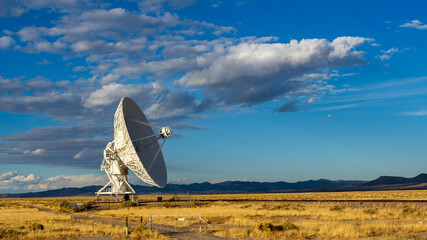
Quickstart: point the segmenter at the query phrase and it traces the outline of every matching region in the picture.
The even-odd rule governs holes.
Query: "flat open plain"
[[[0,238],[9,239],[157,239],[427,239],[427,190],[402,191],[341,192],[321,193],[236,194],[212,195],[161,195],[139,196],[139,203],[114,203],[110,197],[104,197],[102,203],[94,203],[94,197],[0,199]],[[73,203],[89,203],[77,211],[59,207],[64,200]],[[126,235],[125,218],[129,220],[128,236]],[[162,196],[163,202],[156,201],[158,196]],[[152,223],[148,222],[152,215]],[[198,216],[202,216],[202,222]]]

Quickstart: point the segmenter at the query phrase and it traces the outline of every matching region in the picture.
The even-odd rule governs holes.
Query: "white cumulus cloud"
[[[392,48],[387,50],[381,50],[382,54],[377,57],[382,61],[387,60],[389,60],[393,54],[399,52],[399,50],[400,49],[392,47],[394,48]]]
[[[18,175],[18,171],[9,171],[11,172],[7,172],[1,175],[0,176],[0,181],[8,180]]]
[[[421,30],[426,30],[427,28],[427,24],[423,24],[421,21],[417,20],[413,20],[404,24],[400,25],[400,27],[409,28],[413,28]]]
[[[277,97],[304,89],[309,81],[298,81],[297,78],[317,71],[323,68],[353,66],[364,62],[363,56],[364,52],[355,50],[356,47],[366,42],[372,41],[372,39],[359,37],[338,37],[331,42],[325,39],[304,39],[300,41],[293,40],[289,43],[260,43],[246,42],[223,49],[222,54],[218,54],[207,63],[205,67],[200,70],[190,71],[177,81],[179,85],[187,87],[202,87],[207,94],[211,94],[229,104],[242,104],[251,105],[271,100]]]
[[[9,36],[2,36],[4,37],[0,37],[0,49],[4,49],[8,48],[15,43],[14,39]]]
[[[26,150],[25,149],[24,154],[39,155],[40,155],[46,152],[46,150],[41,148],[31,151],[32,150]]]
[[[162,85],[157,82],[153,83],[143,84],[127,84],[111,83],[107,85],[102,86],[101,88],[90,94],[88,98],[84,101],[84,106],[88,108],[100,106],[108,106],[114,102],[118,102],[123,96],[135,97],[133,96],[143,96],[148,99],[153,96],[161,93],[164,89]]]

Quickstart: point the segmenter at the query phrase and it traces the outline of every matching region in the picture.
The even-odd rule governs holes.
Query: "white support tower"
[[[136,193],[129,183],[127,178],[128,172],[128,168],[120,159],[117,152],[114,148],[114,141],[109,142],[104,150],[104,156],[103,161],[101,165],[101,170],[106,172],[109,179],[109,182],[96,193],[99,200],[99,195],[110,195],[118,202],[120,202],[119,195],[123,195],[127,194],[132,195],[132,201],[135,202],[137,201]]]

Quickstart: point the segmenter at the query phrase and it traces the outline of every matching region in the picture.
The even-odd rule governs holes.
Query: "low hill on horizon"
[[[137,194],[173,194],[178,193],[183,194],[217,194],[240,193],[265,193],[320,192],[343,191],[363,191],[386,190],[404,190],[427,189],[427,174],[423,173],[415,177],[409,178],[390,176],[382,176],[372,181],[342,180],[331,180],[325,179],[302,181],[294,183],[290,183],[282,181],[276,182],[263,182],[227,181],[213,184],[208,182],[187,184],[168,184],[163,188],[158,188],[150,186],[132,185]],[[94,196],[94,193],[102,187],[93,185],[79,188],[73,187],[51,190],[36,192],[9,194],[1,194],[1,198],[19,198],[42,197],[88,196]]]
[[[423,183],[427,183],[427,174],[423,173],[422,173],[417,176],[413,178],[409,178],[390,176],[382,176],[372,181],[367,182],[362,185],[368,186],[383,185],[405,184]]]

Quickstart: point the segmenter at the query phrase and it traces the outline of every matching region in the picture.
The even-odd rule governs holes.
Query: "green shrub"
[[[89,202],[85,202],[87,203],[84,203],[78,206],[77,209],[78,212],[85,211],[87,211],[93,208],[93,203]]]
[[[297,226],[290,222],[286,222],[280,225],[275,225],[271,223],[263,222],[265,223],[260,223],[257,225],[257,229],[261,231],[274,232],[281,231],[296,230],[300,229]]]
[[[260,223],[257,225],[257,229],[263,231],[273,231],[274,227],[275,227],[274,225],[270,223],[267,223],[263,222],[265,223]]]
[[[286,222],[280,226],[284,227],[283,228],[283,231],[292,230],[299,230],[299,228],[297,226],[290,222]]]
[[[78,212],[87,211],[93,208],[93,203],[89,202],[85,203],[69,203],[68,201],[64,201],[60,203],[59,208],[60,206],[60,211],[74,212]]]
[[[64,201],[59,204],[60,211],[67,211],[74,210],[74,209],[71,204],[67,201]]]
[[[37,230],[44,230],[44,226],[41,224],[34,222],[34,223],[30,225],[30,230],[36,231]]]

